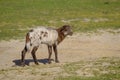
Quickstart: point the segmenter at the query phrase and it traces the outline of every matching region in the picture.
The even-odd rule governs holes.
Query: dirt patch
[[[61,63],[70,62],[74,62],[76,61],[89,59],[101,57],[111,57],[115,56],[116,57],[120,56],[120,44],[119,46],[120,40],[120,35],[118,34],[113,34],[103,33],[105,34],[97,35],[89,35],[89,36],[85,34],[79,35],[81,34],[76,34],[71,37],[67,37],[58,47],[59,59]],[[15,60],[19,62],[19,60],[21,57],[21,52],[24,46],[24,40],[13,40],[9,41],[1,41],[0,44],[0,66],[1,68],[11,66],[15,64]],[[41,62],[44,62],[48,56],[47,46],[45,45],[41,45],[39,48],[39,49],[36,54],[38,59],[40,59]],[[30,53],[29,52],[26,56],[26,59],[30,59],[27,61],[32,62],[32,57]],[[54,53],[52,56],[52,59],[54,59]]]
[[[61,20],[61,22],[68,23],[78,21],[87,22],[91,22],[89,21],[94,22],[98,22],[111,21],[109,19],[105,18],[93,18],[95,19],[87,18],[82,19],[80,18],[74,18],[76,19],[63,20]]]
[[[39,48],[39,49],[36,54],[39,62],[41,64],[37,67],[38,68],[34,70],[33,66],[35,65],[33,62],[33,60],[31,55],[29,52],[26,56],[26,64],[31,65],[29,66],[27,66],[27,68],[23,70],[18,70],[23,68],[17,68],[17,70],[12,70],[12,75],[10,70],[9,72],[9,68],[10,68],[15,69],[11,67],[13,66],[17,66],[15,68],[20,65],[21,52],[24,46],[24,40],[20,40],[2,41],[0,43],[0,68],[3,74],[4,70],[4,69],[8,69],[8,72],[4,74],[10,74],[6,77],[8,78],[5,78],[5,75],[0,75],[1,79],[7,80],[10,78],[14,80],[18,78],[21,80],[22,80],[22,77],[25,77],[25,80],[29,79],[30,80],[35,79],[37,80],[42,79],[46,80],[50,77],[52,76],[51,80],[54,79],[55,75],[61,73],[61,75],[64,74],[69,75],[66,73],[62,73],[63,71],[61,67],[60,66],[67,63],[75,62],[83,60],[85,61],[87,60],[91,60],[104,57],[120,57],[120,36],[119,34],[115,34],[105,33],[103,34],[98,35],[96,34],[89,35],[83,34],[76,34],[71,37],[67,37],[58,47],[58,54],[60,62],[59,64],[54,63],[54,53],[52,56],[52,60],[53,58],[52,64],[44,64],[47,63],[47,59],[48,55],[47,46],[45,45],[41,45]],[[92,74],[88,73],[81,73],[80,69],[76,72],[81,74],[79,75],[88,74],[87,76],[93,76]],[[45,69],[39,69],[40,66],[44,66],[42,67]],[[39,79],[39,75],[36,74],[40,73],[41,77]],[[104,63],[103,65],[109,65],[105,63]],[[16,73],[17,75],[18,76],[14,77]],[[46,65],[47,67],[48,68],[44,68]],[[53,68],[51,67],[54,65],[55,65]],[[104,70],[103,73],[105,73]],[[31,76],[28,75],[32,74],[31,75]],[[44,76],[48,75],[47,76],[47,77]],[[36,76],[33,75],[35,74]],[[30,67],[30,69],[28,68]]]

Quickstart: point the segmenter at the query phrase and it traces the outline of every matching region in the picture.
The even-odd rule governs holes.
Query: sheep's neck
[[[62,42],[65,38],[67,36],[63,35],[65,34],[63,33],[58,30],[57,29],[58,33],[58,40],[57,38],[58,44]]]

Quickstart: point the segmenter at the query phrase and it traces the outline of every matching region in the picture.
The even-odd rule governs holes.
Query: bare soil
[[[69,37],[66,38],[58,47],[58,54],[60,63],[55,63],[54,60],[54,53],[52,54],[52,58],[53,60],[51,64],[48,64],[47,63],[48,52],[47,47],[46,45],[41,45],[39,48],[39,49],[36,54],[40,65],[37,66],[40,66],[46,64],[48,65],[45,66],[57,64],[57,67],[50,68],[48,67],[44,69],[42,69],[42,71],[37,68],[38,69],[34,71],[40,71],[40,72],[44,71],[43,75],[42,73],[40,74],[44,76],[46,75],[51,76],[51,74],[48,73],[52,71],[52,76],[54,76],[54,74],[58,73],[63,70],[58,66],[64,64],[71,62],[75,62],[83,60],[93,60],[98,58],[107,57],[120,57],[120,34],[113,34],[109,33],[105,32],[107,33],[97,34],[89,34],[91,35],[85,34],[74,34],[73,36]],[[24,46],[24,40],[12,40],[8,41],[1,41],[0,44],[0,69],[8,69],[14,66],[15,67],[19,66],[20,64],[21,52]],[[34,75],[30,76],[25,76],[28,75],[26,71],[24,70],[23,72],[19,73],[18,77],[14,77],[14,75],[17,73],[13,71],[13,73],[8,73],[12,80],[15,80],[19,77],[21,78],[18,79],[21,80],[23,79],[20,77],[25,77],[27,78],[25,78],[25,80],[30,79],[28,80],[32,80],[32,79]],[[33,62],[33,61],[32,57],[30,53],[27,53],[26,56],[26,64],[30,66],[27,67],[35,65]],[[3,77],[5,76],[0,75],[0,80],[9,80],[9,76],[8,78]],[[39,78],[39,77],[37,74],[35,80],[45,79],[49,79],[49,77],[45,78]],[[67,75],[65,72],[63,75]],[[15,78],[13,79],[12,77],[13,77]]]

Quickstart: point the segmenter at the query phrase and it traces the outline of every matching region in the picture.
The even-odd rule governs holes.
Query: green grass
[[[82,77],[76,76],[62,77],[58,78],[57,80],[119,80],[120,78],[120,74],[113,74],[111,73],[107,75],[103,75],[94,77]]]
[[[31,28],[38,26],[48,26],[59,27],[65,24],[69,24],[73,26],[73,30],[76,32],[83,32],[94,31],[98,29],[116,29],[120,28],[120,0],[0,0],[0,40],[4,40],[13,39],[23,38],[23,37],[30,27]]]
[[[65,71],[66,72],[70,75],[68,76],[60,76],[54,80],[119,80],[120,78],[120,59],[118,58],[100,58],[100,59],[88,61],[84,61],[69,63],[64,65],[63,68]],[[81,71],[79,74],[75,72],[77,71],[79,71],[77,70]]]
[[[116,74],[110,73],[108,74],[102,75],[94,77],[86,77],[74,76],[64,77],[60,77],[57,79],[55,80],[119,80],[120,78],[120,74]]]
[[[120,80],[120,58],[118,57],[102,57],[104,58],[99,58],[92,60],[86,60],[75,62],[61,64],[57,64],[51,63],[53,64],[48,64],[44,65],[44,64],[37,65],[33,65],[22,67],[9,67],[4,69],[0,69],[0,77],[1,75],[0,79],[6,79],[4,80],[8,79],[17,80],[15,79],[24,77],[24,80],[32,80],[34,78],[36,80],[46,80],[47,77],[47,80],[49,79],[54,80]],[[30,75],[26,77],[23,76],[28,75]],[[55,69],[60,69],[58,70],[53,70]],[[33,77],[29,77],[31,76],[35,76]],[[20,80],[22,80],[21,78]],[[81,72],[78,72],[79,71]],[[68,75],[65,75],[66,74]],[[19,77],[20,76],[22,77]]]

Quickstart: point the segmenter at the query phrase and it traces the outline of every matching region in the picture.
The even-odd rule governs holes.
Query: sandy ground
[[[34,67],[26,69],[19,70],[19,68],[16,70],[15,71],[13,67],[19,67],[20,64],[21,52],[24,46],[24,40],[19,40],[1,41],[0,44],[0,71],[2,71],[2,74],[0,74],[0,80],[21,80],[25,79],[23,80],[34,80],[32,79],[41,80],[48,80],[50,76],[51,77],[55,75],[52,75],[58,73],[63,70],[59,67],[59,65],[67,63],[75,62],[83,60],[92,60],[104,57],[120,57],[120,34],[113,34],[109,33],[105,32],[107,33],[97,34],[89,34],[91,35],[85,34],[75,34],[73,35],[74,36],[68,37],[58,46],[58,54],[60,63],[57,64],[57,66],[52,68],[48,67],[41,69],[38,68],[34,69]],[[47,62],[46,58],[48,57],[47,45],[41,45],[39,48],[39,49],[36,54],[40,65],[39,66],[39,67],[44,65],[44,63],[48,63]],[[33,62],[33,61],[32,57],[30,53],[27,53],[26,58],[26,64],[29,65],[28,67],[35,65]],[[5,69],[5,71],[10,69],[11,68],[13,69],[3,74],[4,70],[2,69]],[[52,65],[56,64],[53,60],[52,63],[44,66]],[[37,76],[38,71],[45,77],[40,77],[39,73]],[[52,58],[54,61],[54,54],[53,52]],[[68,75],[64,73],[65,74],[61,73],[64,75]],[[35,77],[33,74],[36,74]],[[53,80],[52,78],[49,80]],[[33,72],[36,71],[35,73]],[[31,74],[29,74],[30,72]],[[7,74],[7,78],[6,76]],[[47,78],[46,76],[47,74]],[[48,74],[49,73],[51,74]]]
[[[102,34],[93,34],[89,35],[83,34],[74,34],[73,36],[69,37],[66,38],[58,47],[58,54],[60,62],[60,63],[73,62],[79,61],[82,60],[86,60],[95,59],[101,57],[120,57],[120,35],[118,34],[104,33]],[[20,65],[21,51],[23,49],[25,42],[24,44],[24,40],[13,40],[9,41],[1,41],[0,44],[0,69],[7,68],[11,67],[15,65],[17,66]],[[40,64],[47,63],[46,59],[48,56],[47,46],[45,45],[41,45],[39,48],[39,49],[36,54]],[[26,58],[26,64],[33,65],[34,65],[33,62],[32,57],[30,53],[27,53]],[[54,59],[54,53],[52,56],[52,59]]]

